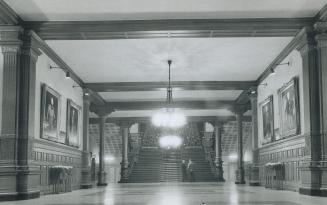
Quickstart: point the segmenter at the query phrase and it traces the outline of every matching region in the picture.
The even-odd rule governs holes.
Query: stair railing
[[[139,143],[140,139],[140,134],[138,134],[137,139],[138,143],[134,144],[134,146],[131,146],[131,149],[129,153],[128,154],[129,165],[128,168],[128,176],[130,176],[133,170],[134,166],[137,162],[139,158],[139,155],[141,144]],[[131,134],[128,135],[130,135],[129,138],[130,139],[132,138]]]
[[[210,137],[207,136],[212,135],[214,134],[211,132],[205,132],[204,135],[202,145],[204,150],[205,156],[205,158],[209,163],[211,170],[215,177],[217,177],[217,169],[215,161],[215,157],[211,155],[214,153],[215,153],[212,147],[213,147],[213,141],[209,141]]]

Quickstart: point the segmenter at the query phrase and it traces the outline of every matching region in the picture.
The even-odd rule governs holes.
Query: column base
[[[0,194],[0,201],[10,201],[21,200],[25,200],[39,198],[40,196],[40,191],[30,191],[32,192],[20,193],[12,193]]]
[[[84,189],[89,189],[93,187],[92,184],[84,184],[79,186],[81,187],[79,188]]]
[[[260,186],[260,182],[249,182],[249,185],[252,186]]]
[[[106,172],[99,172],[98,175],[98,181],[97,186],[107,186],[106,177]]]
[[[304,188],[300,188],[299,191],[300,194],[312,196],[318,196],[327,197],[327,190],[316,189]]]
[[[99,186],[103,187],[109,185],[106,183],[97,183],[97,186]]]

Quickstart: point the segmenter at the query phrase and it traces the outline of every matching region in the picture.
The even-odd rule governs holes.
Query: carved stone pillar
[[[91,171],[90,158],[91,160],[89,145],[89,118],[90,100],[90,96],[85,94],[87,91],[85,88],[83,91],[83,145],[82,158],[81,179],[81,188],[83,189],[87,189],[92,187],[91,178]]]
[[[105,124],[107,117],[106,115],[102,115],[100,116],[99,129],[100,140],[99,145],[99,166],[98,181],[97,185],[100,186],[106,186],[107,184],[106,179],[105,164],[104,160],[105,144],[104,131],[105,133]]]
[[[316,32],[314,32],[310,29],[303,29],[301,35],[301,40],[297,48],[300,52],[302,57],[303,73],[303,84],[304,106],[305,112],[309,113],[307,124],[309,125],[309,130],[306,130],[305,137],[305,159],[300,168],[301,180],[301,185],[299,191],[301,194],[312,195],[327,196],[327,179],[326,148],[326,141],[327,113],[326,111],[327,107],[326,90],[327,63],[326,59],[327,57],[326,38],[325,34],[316,36]],[[327,26],[323,29],[326,31]]]
[[[38,56],[42,53],[37,48],[36,38],[38,38],[34,32],[25,31],[24,37],[24,41],[21,54],[19,76],[19,112],[18,119],[17,164],[17,190],[20,195],[20,198],[26,199],[38,197],[40,193],[39,187],[40,183],[40,171],[38,166],[34,166],[30,163],[32,154],[33,140],[35,135],[34,128],[36,123],[35,118],[36,78],[36,64]]]
[[[40,172],[39,167],[32,166],[30,162],[31,161],[35,122],[35,89],[36,63],[39,52],[35,38],[38,37],[32,32],[24,32],[20,27],[10,26],[0,26],[0,44],[3,55],[3,91],[2,114],[2,126],[0,140],[0,158],[1,162],[0,169],[0,200],[8,200],[27,199],[39,197],[40,193],[39,187],[40,183]]]
[[[129,172],[128,168],[129,164],[128,159],[128,146],[129,128],[129,123],[128,123],[125,122],[120,124],[122,137],[122,154],[121,171],[121,178],[120,182],[122,183],[127,182],[128,178],[128,172]]]
[[[215,160],[217,171],[217,177],[218,182],[224,182],[225,180],[223,176],[224,171],[223,170],[222,150],[222,135],[223,123],[221,122],[216,122],[215,125],[214,129],[215,133]]]
[[[254,92],[249,95],[250,101],[251,99],[252,119],[252,137],[251,142],[252,148],[252,167],[251,165],[249,180],[250,180],[249,185],[252,186],[256,186],[260,185],[259,174],[259,159],[258,140],[258,122],[257,103],[257,94],[255,90]]]

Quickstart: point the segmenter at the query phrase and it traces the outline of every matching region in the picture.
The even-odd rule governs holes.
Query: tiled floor
[[[228,204],[237,205],[318,205],[327,204],[327,197],[313,197],[301,195],[296,192],[286,191],[279,191],[266,189],[262,187],[250,187],[246,185],[238,186],[233,184],[203,183],[164,183],[159,184],[155,183],[151,184],[119,184],[109,185],[104,188],[97,188],[86,190],[80,190],[69,193],[43,196],[38,199],[24,201],[6,202],[0,203],[0,205],[60,205],[64,204],[69,205],[101,205],[105,204],[110,205],[172,205],[200,205],[204,204],[209,205],[230,205]]]

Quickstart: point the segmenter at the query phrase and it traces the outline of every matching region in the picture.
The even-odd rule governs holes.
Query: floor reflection
[[[120,184],[112,184],[104,188],[95,188],[87,190],[79,190],[64,194],[43,196],[38,199],[22,201],[8,202],[1,202],[0,204],[11,205],[74,205],[163,205],[249,205],[318,205],[327,204],[327,198],[321,197],[313,197],[301,195],[296,192],[271,190],[260,187],[250,187],[246,185],[237,186],[232,183],[224,183],[220,184],[214,183],[174,183]]]

